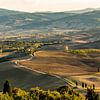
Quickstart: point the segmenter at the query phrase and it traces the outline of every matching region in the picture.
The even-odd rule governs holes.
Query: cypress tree
[[[6,80],[3,87],[3,94],[7,94],[6,93],[10,94],[11,92],[11,88],[10,84],[8,80]]]

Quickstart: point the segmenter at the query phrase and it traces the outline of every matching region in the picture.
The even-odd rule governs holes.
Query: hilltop
[[[0,32],[8,32],[12,33],[23,32],[29,30],[46,30],[55,28],[58,29],[80,29],[78,30],[84,29],[86,30],[94,28],[98,28],[100,25],[100,10],[98,9],[87,9],[78,11],[62,12],[39,12],[31,13],[25,12],[13,11],[4,9],[0,9]]]

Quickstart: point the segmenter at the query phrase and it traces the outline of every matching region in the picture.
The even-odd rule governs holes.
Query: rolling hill
[[[47,90],[48,89],[55,89],[60,86],[65,85],[65,82],[61,80],[60,79],[53,76],[47,74],[43,74],[38,72],[33,71],[23,67],[21,67],[17,65],[12,62],[3,62],[5,63],[0,63],[0,86],[3,86],[3,84],[5,81],[6,80],[10,80],[12,85],[12,86],[16,86],[24,89],[30,89],[32,87],[37,87],[37,86]],[[1,87],[0,90],[1,92]]]
[[[0,9],[0,32],[5,32],[14,31],[16,34],[16,31],[20,30],[20,32],[24,30],[28,30],[37,29],[39,30],[44,29],[61,28],[70,29],[83,29],[87,30],[85,29],[99,28],[100,26],[100,10],[98,9],[91,10],[87,9],[79,11],[62,12],[37,12],[33,13],[23,12],[13,11],[4,9]]]
[[[75,48],[80,49],[87,49],[91,48],[100,49],[100,40],[96,41],[89,43],[79,45]]]

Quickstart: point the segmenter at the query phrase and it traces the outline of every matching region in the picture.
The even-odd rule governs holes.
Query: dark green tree
[[[87,89],[86,100],[100,100],[99,95],[95,93],[93,89]]]
[[[82,88],[84,88],[84,84],[85,85],[82,81]]]
[[[95,89],[95,84],[93,84],[93,89]]]
[[[100,72],[100,68],[98,66],[98,72]]]
[[[11,86],[8,80],[6,80],[3,87],[3,94],[7,94],[6,93],[10,94],[11,92]]]
[[[78,82],[76,80],[76,88],[78,86]]]
[[[85,88],[87,88],[87,84],[85,82]]]

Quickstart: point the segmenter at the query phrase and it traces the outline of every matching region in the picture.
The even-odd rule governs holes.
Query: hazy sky
[[[27,11],[31,12],[42,11],[61,11],[74,10],[78,9],[91,8],[100,8],[100,0],[0,0],[0,8],[5,8],[13,10]]]

